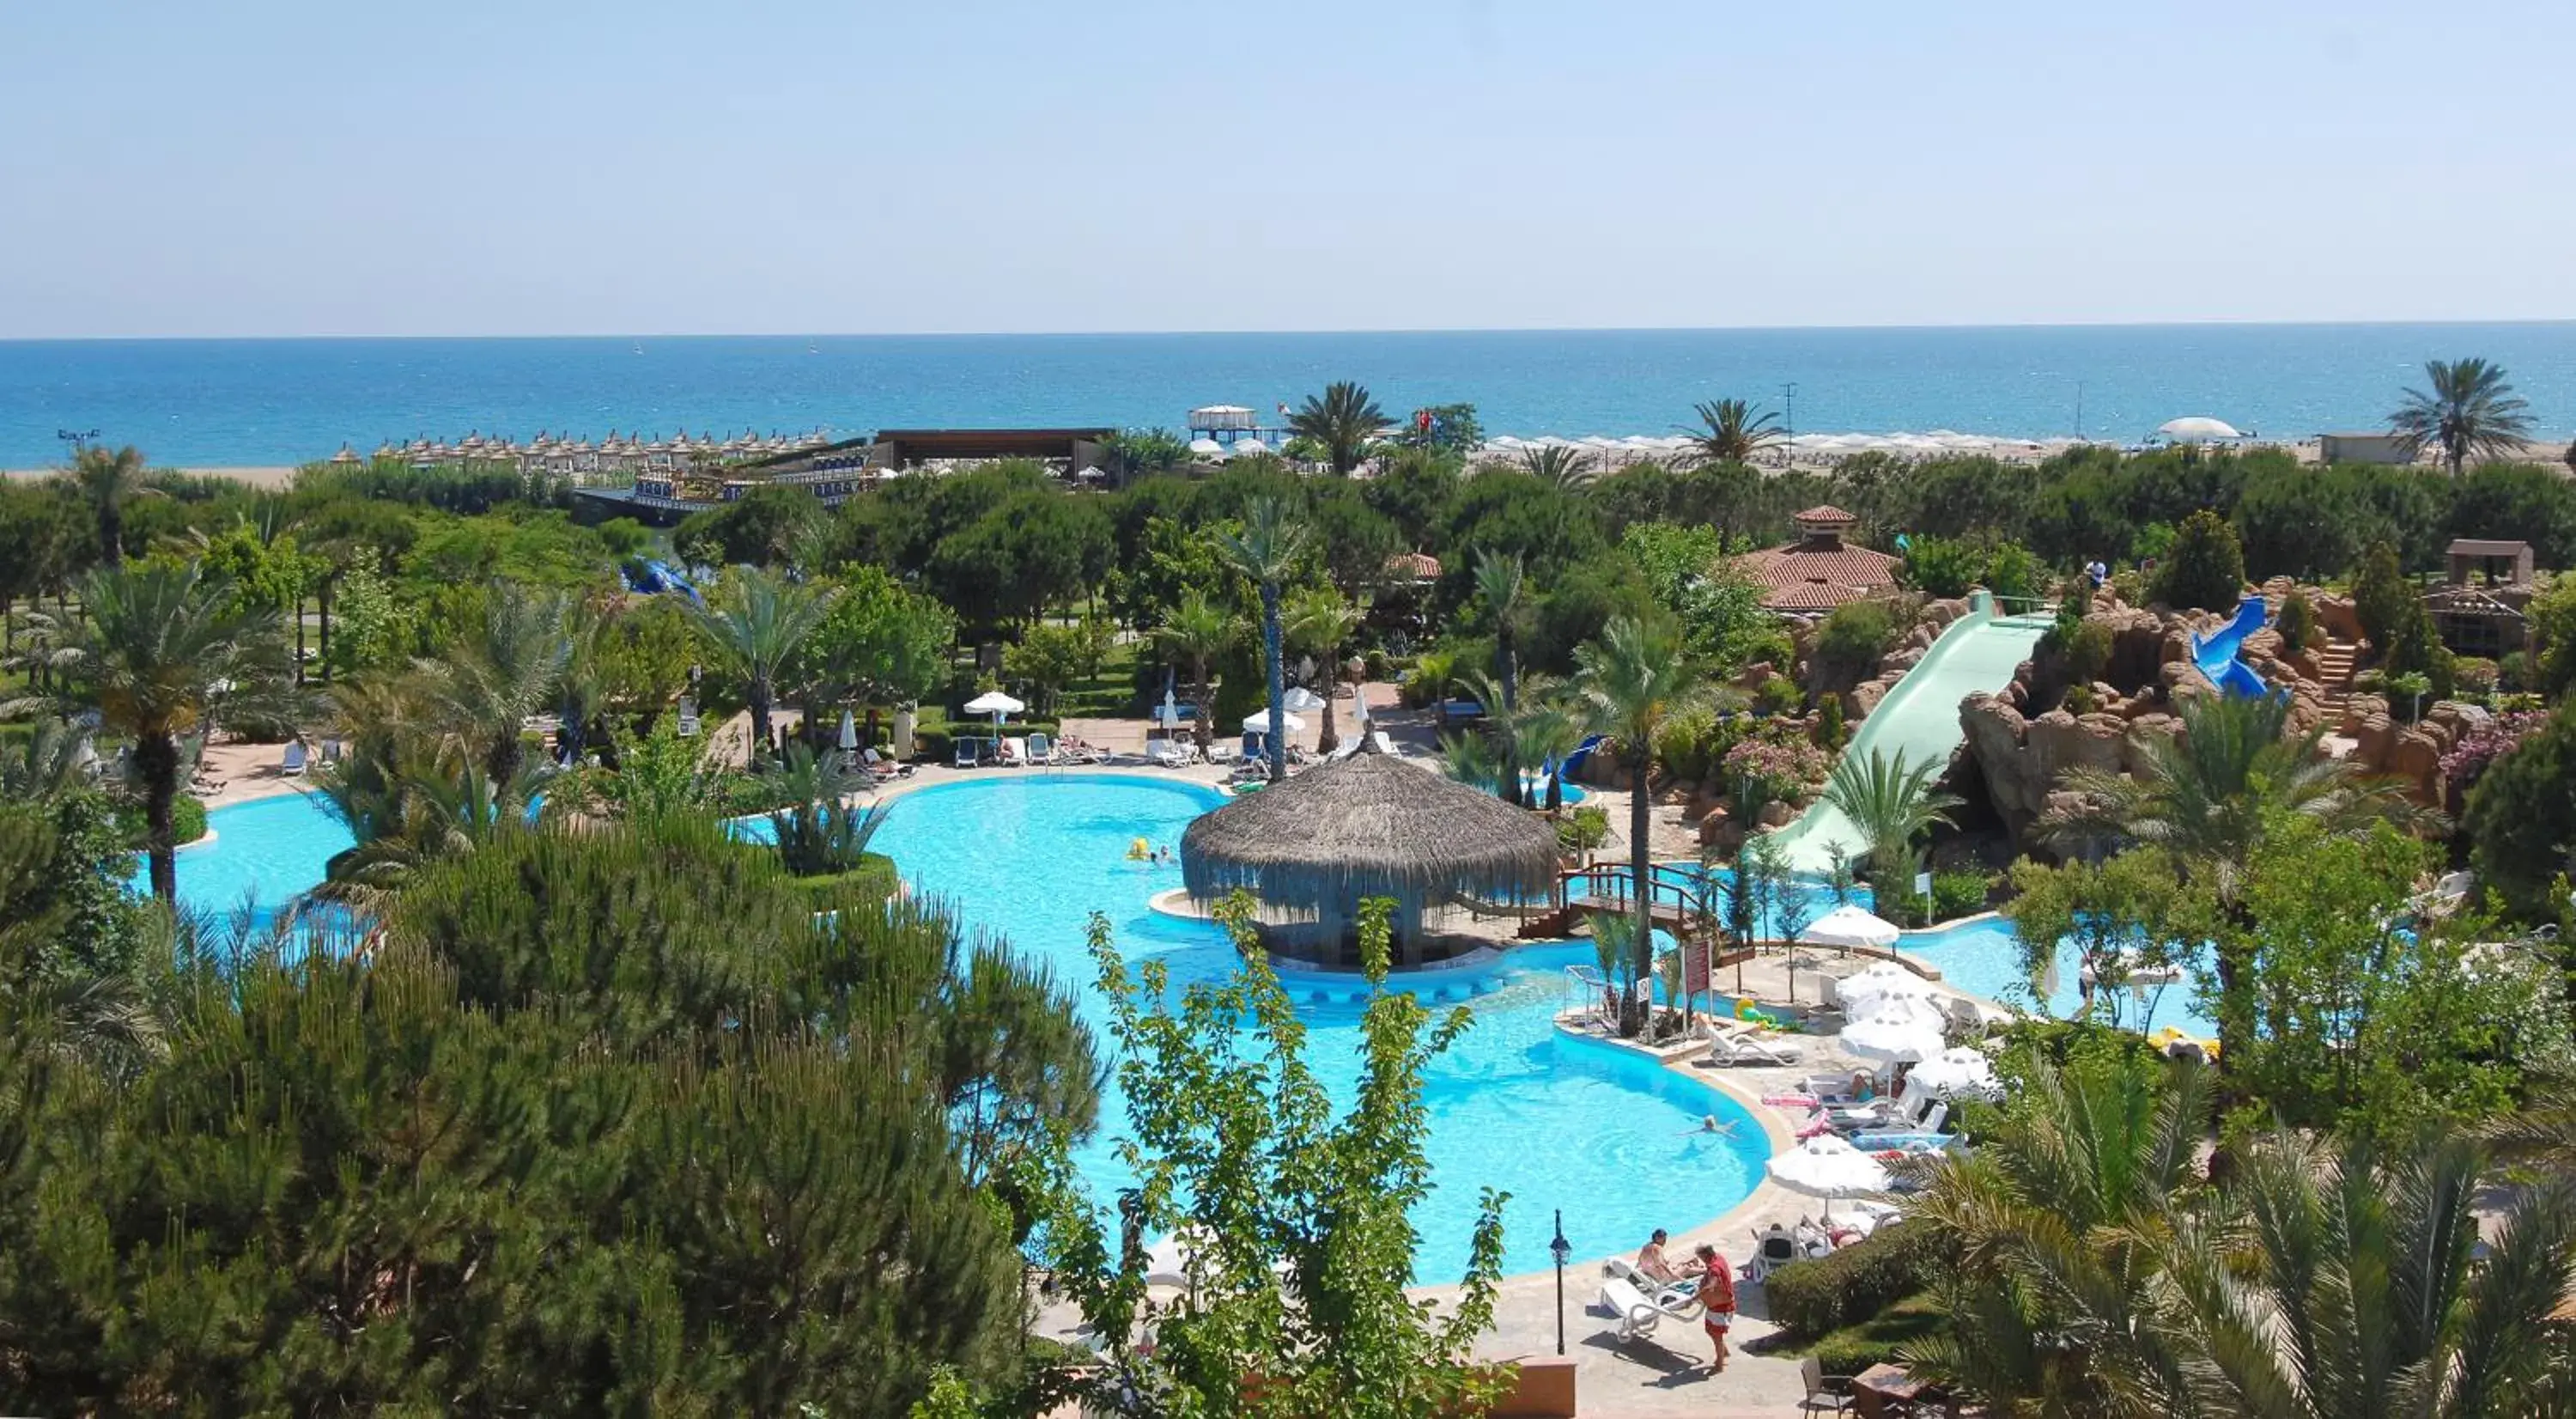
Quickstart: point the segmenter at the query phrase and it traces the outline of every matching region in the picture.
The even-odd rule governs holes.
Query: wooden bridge
[[[1630,867],[1622,863],[1604,863],[1561,871],[1548,911],[1523,923],[1517,934],[1524,939],[1552,939],[1567,936],[1576,922],[1597,912],[1634,914],[1637,904]],[[1711,894],[1690,883],[1668,878],[1649,870],[1647,910],[1652,924],[1682,940],[1697,934],[1715,917]]]

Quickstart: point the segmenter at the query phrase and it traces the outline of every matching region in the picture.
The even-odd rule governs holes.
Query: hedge
[[[1796,1262],[1773,1271],[1764,1284],[1772,1319],[1784,1329],[1812,1339],[1867,1320],[1893,1304],[1919,1292],[1929,1283],[1936,1259],[1937,1235],[1933,1229],[1899,1222],[1820,1258]]]
[[[203,802],[188,794],[182,793],[173,798],[171,809],[174,846],[183,846],[201,839],[209,829],[207,810]],[[146,847],[147,828],[143,809],[139,803],[128,803],[117,810],[118,829],[130,850],[141,851]]]
[[[797,885],[818,899],[828,898],[846,888],[861,891],[875,899],[881,900],[893,897],[899,888],[899,875],[893,859],[883,854],[871,852],[864,856],[859,866],[847,872],[796,878]]]

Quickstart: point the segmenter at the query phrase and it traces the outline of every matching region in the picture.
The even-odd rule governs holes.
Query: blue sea
[[[1958,432],[2044,439],[2080,432],[2095,439],[2135,440],[2173,416],[2207,413],[2271,438],[2375,427],[2428,359],[2480,355],[2503,364],[2549,439],[2576,431],[2576,322],[2549,323],[1230,334],[71,341],[0,341],[0,467],[45,467],[64,456],[57,432],[95,430],[168,466],[288,465],[390,440],[505,435],[829,430],[848,437],[887,427],[1030,425],[1180,426],[1190,406],[1229,402],[1267,411],[1345,377],[1366,383],[1392,413],[1436,403],[1474,402],[1491,434],[1587,436],[1669,433],[1699,400],[1739,396],[1784,412],[1794,383],[1794,427],[1810,432]]]

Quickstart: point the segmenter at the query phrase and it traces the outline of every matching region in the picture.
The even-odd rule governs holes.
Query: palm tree
[[[1315,656],[1323,668],[1323,705],[1318,742],[1319,752],[1330,753],[1338,747],[1334,702],[1342,680],[1341,651],[1360,623],[1359,611],[1333,586],[1318,586],[1301,591],[1286,608],[1286,633],[1288,641],[1305,653]]]
[[[547,772],[542,766],[517,770],[510,779],[492,779],[480,761],[455,744],[442,748],[408,737],[389,740],[384,757],[354,753],[319,769],[316,783],[326,808],[350,829],[356,844],[332,858],[315,899],[347,906],[371,918],[382,919],[394,899],[429,865],[481,849],[502,834],[523,830]]]
[[[2016,1082],[2012,1104],[1969,1155],[1946,1155],[1921,1166],[1924,1189],[1906,1225],[1926,1228],[1936,1253],[1957,1258],[1935,1278],[1952,1320],[1950,1332],[1907,1348],[1908,1363],[1974,1392],[2002,1415],[2169,1416],[2193,1412],[2176,1402],[2186,1358],[2155,1321],[2161,1308],[2156,1276],[2196,1179],[2196,1152],[2212,1116],[2212,1091],[2204,1068],[2182,1061],[2150,1074],[2131,1069],[2064,1072],[2035,1058]]]
[[[752,758],[756,762],[771,745],[771,714],[780,673],[826,616],[834,599],[831,589],[787,581],[761,568],[736,567],[712,605],[690,605],[690,615],[718,662],[743,683],[753,734]]]
[[[30,735],[0,758],[0,798],[15,802],[43,800],[90,783],[90,768],[97,760],[90,733],[73,721],[49,715],[36,720]]]
[[[1320,397],[1308,396],[1298,410],[1288,416],[1288,430],[1295,436],[1308,439],[1324,449],[1334,474],[1346,475],[1356,468],[1369,444],[1380,436],[1391,422],[1364,387],[1348,380],[1330,383]]]
[[[1731,398],[1699,403],[1694,406],[1700,426],[1678,426],[1692,443],[1684,458],[1692,464],[1749,463],[1759,450],[1786,439],[1771,412],[1757,412],[1745,401]]]
[[[2171,1292],[2182,1304],[2169,1322],[2191,1363],[2179,1372],[2194,1413],[2285,1419],[2351,1419],[2392,1414],[2441,1419],[2560,1413],[2576,1392],[2560,1325],[2553,1320],[2576,1265],[2576,1185],[2556,1177],[2515,1198],[2487,1255],[2479,1260],[2481,1191],[2493,1181],[2479,1148],[2464,1139],[2435,1137],[2383,1156],[2360,1146],[2326,1159],[2297,1138],[2277,1137],[2256,1148],[2228,1200],[2241,1225],[2202,1227],[2173,1250]]]
[[[1523,470],[1560,491],[1577,492],[1597,480],[1600,470],[1597,459],[1580,450],[1560,445],[1548,444],[1521,449],[1520,460]]]
[[[1680,634],[1667,624],[1622,615],[1608,622],[1598,640],[1577,649],[1576,712],[1588,730],[1616,738],[1632,773],[1629,834],[1630,858],[1637,919],[1634,976],[1641,979],[1651,968],[1651,783],[1657,739],[1665,724],[1700,698],[1696,676],[1686,661]],[[1623,1013],[1623,1029],[1633,1033],[1644,1024],[1642,1009]]]
[[[1202,759],[1211,746],[1212,701],[1208,665],[1232,649],[1240,630],[1233,616],[1199,592],[1190,592],[1154,632],[1155,645],[1164,654],[1189,666],[1189,685],[1197,708],[1192,731]]]
[[[2430,390],[2405,390],[2399,408],[2389,416],[2389,428],[2410,456],[2418,456],[2427,446],[2438,448],[2454,480],[2462,476],[2466,461],[2473,456],[2496,458],[2517,455],[2534,428],[2527,401],[2513,394],[2503,369],[2479,357],[2455,361],[2429,361],[2425,368]]]
[[[1267,742],[1270,776],[1275,781],[1285,777],[1285,715],[1282,670],[1283,632],[1281,614],[1282,588],[1306,548],[1306,529],[1279,499],[1262,498],[1248,504],[1241,533],[1217,532],[1217,549],[1222,560],[1259,587],[1262,606],[1269,714]]]
[[[135,447],[127,446],[111,452],[103,448],[84,447],[79,450],[67,478],[94,515],[104,565],[111,568],[122,566],[122,512],[124,504],[145,491],[142,483],[147,469],[144,457]]]
[[[1942,765],[1934,760],[1912,765],[1901,748],[1892,760],[1875,748],[1863,759],[1846,755],[1831,774],[1823,797],[1853,823],[1868,844],[1867,853],[1874,883],[1882,894],[1896,891],[1913,864],[1913,843],[1935,825],[1949,822],[1946,812],[1961,800],[1936,788]]]
[[[1522,558],[1518,554],[1496,555],[1479,549],[1474,574],[1478,597],[1493,622],[1497,644],[1497,669],[1506,707],[1516,698],[1518,673],[1517,647],[1520,631],[1529,618],[1533,599]]]
[[[568,598],[563,595],[503,581],[492,588],[478,635],[419,668],[436,716],[494,782],[508,781],[518,773],[524,756],[520,735],[525,720],[553,705],[575,651]]]
[[[229,579],[207,575],[200,563],[155,563],[96,570],[82,583],[83,618],[67,624],[36,612],[48,636],[47,663],[77,688],[76,700],[98,711],[104,731],[131,741],[131,774],[144,802],[151,889],[163,902],[176,903],[172,810],[186,756],[184,741],[202,735],[231,707],[290,718],[300,709],[276,610],[239,599]]]

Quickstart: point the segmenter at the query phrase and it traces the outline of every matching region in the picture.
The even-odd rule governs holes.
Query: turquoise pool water
[[[207,816],[213,839],[179,849],[175,863],[181,906],[223,921],[244,913],[254,925],[264,926],[299,895],[322,882],[329,859],[353,845],[351,834],[310,794],[294,793],[216,809]],[[139,855],[130,883],[138,892],[149,892],[148,867]]]
[[[2022,971],[2020,953],[2010,922],[1994,916],[1931,930],[1905,933],[1898,947],[1940,966],[1946,981],[1966,991],[2009,1006],[2043,1011],[2058,1018],[2072,1018],[2081,1007],[2079,950],[2072,940],[2059,943],[2055,989],[2043,1002]],[[2196,990],[2189,977],[2170,986],[2146,986],[2143,1002],[2126,988],[2116,993],[2119,1024],[2151,1033],[2170,1025],[2196,1036],[2215,1036],[2216,1023],[2196,1006]]]
[[[1563,1208],[1568,1239],[1584,1258],[1634,1250],[1655,1226],[1687,1228],[1738,1204],[1760,1179],[1768,1149],[1759,1125],[1720,1091],[1603,1044],[1558,1038],[1551,1023],[1563,994],[1563,967],[1594,959],[1588,941],[1520,947],[1493,964],[1427,973],[1413,987],[1431,1006],[1467,1005],[1477,1022],[1434,1068],[1425,1086],[1437,1190],[1416,1213],[1418,1278],[1427,1283],[1454,1279],[1465,1263],[1478,1193],[1488,1187],[1512,1194],[1506,1212],[1506,1271],[1545,1269],[1554,1209]],[[1187,822],[1224,801],[1214,789],[1166,778],[991,773],[928,786],[896,799],[875,846],[893,857],[916,893],[950,902],[968,928],[1005,937],[1021,952],[1052,965],[1096,1029],[1105,1016],[1083,940],[1089,912],[1106,912],[1128,957],[1160,956],[1177,984],[1221,978],[1235,955],[1215,926],[1155,914],[1148,899],[1181,883],[1179,866],[1128,861],[1133,840],[1175,846]],[[182,902],[222,913],[252,899],[263,917],[320,880],[326,863],[350,838],[316,803],[299,794],[216,811],[217,841],[179,855]],[[1348,977],[1290,973],[1285,979],[1309,1027],[1309,1059],[1345,1102],[1359,1077],[1359,985]],[[1101,1130],[1077,1162],[1104,1201],[1124,1179],[1110,1146],[1126,1125],[1122,1102],[1106,1099]],[[1709,1114],[1733,1124],[1732,1136],[1699,1131]]]

